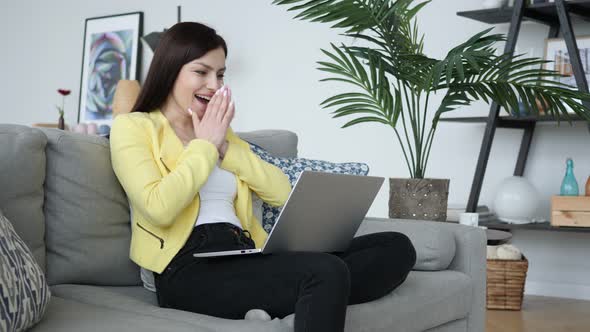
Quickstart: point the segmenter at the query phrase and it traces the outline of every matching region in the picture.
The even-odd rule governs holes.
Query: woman
[[[235,111],[230,89],[223,86],[227,48],[224,40],[213,29],[198,23],[178,23],[165,33],[155,53],[147,78],[132,112],[115,118],[111,134],[111,148],[113,168],[129,199],[133,213],[130,258],[146,271],[153,271],[159,306],[239,320],[249,310],[255,308],[263,309],[275,318],[295,313],[294,331],[343,331],[347,305],[371,301],[386,295],[404,281],[415,262],[415,251],[407,236],[394,232],[371,234],[355,238],[346,252],[336,253],[291,252],[279,254],[208,258],[196,258],[191,254],[199,252],[261,247],[268,236],[252,213],[252,191],[268,204],[279,206],[284,204],[291,190],[288,179],[278,168],[263,161],[250,151],[249,145],[234,134],[230,127]]]

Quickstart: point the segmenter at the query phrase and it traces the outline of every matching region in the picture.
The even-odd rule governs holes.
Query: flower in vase
[[[57,105],[56,106],[56,107],[58,110],[60,117],[63,117],[64,113],[65,101],[66,96],[68,96],[71,92],[71,90],[63,89],[58,89],[57,92],[63,97],[62,99],[62,103],[61,107]]]

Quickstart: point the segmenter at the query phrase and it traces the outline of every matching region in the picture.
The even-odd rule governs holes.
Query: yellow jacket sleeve
[[[126,115],[120,115],[115,120],[112,127],[110,139],[112,164],[116,175],[124,189],[134,209],[134,213],[138,212],[149,222],[158,227],[170,227],[179,213],[193,201],[200,188],[205,184],[219,157],[217,149],[213,144],[205,140],[196,139],[190,142],[178,159],[175,169],[166,175],[162,175],[154,156],[150,134],[147,128],[143,128],[135,119]]]
[[[221,167],[237,175],[243,181],[265,202],[273,206],[280,206],[284,205],[291,191],[291,186],[288,178],[279,168],[264,161],[251,151],[247,145],[243,146],[235,142],[229,142],[225,155],[220,166]]]

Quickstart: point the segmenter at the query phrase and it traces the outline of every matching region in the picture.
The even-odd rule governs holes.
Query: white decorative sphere
[[[502,181],[498,187],[493,204],[493,209],[499,220],[510,223],[517,224],[524,224],[532,222],[539,217],[540,196],[536,188],[525,178],[518,176],[512,176]]]
[[[495,8],[499,8],[507,4],[508,1],[506,0],[484,0],[482,4],[483,6],[483,8],[490,9]]]

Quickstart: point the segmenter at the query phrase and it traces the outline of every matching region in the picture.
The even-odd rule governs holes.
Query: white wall
[[[300,156],[337,161],[364,161],[370,165],[372,175],[388,177],[407,177],[407,170],[392,130],[377,124],[362,125],[343,130],[339,127],[345,122],[331,119],[327,111],[319,109],[318,105],[324,98],[348,89],[337,84],[317,82],[324,76],[315,69],[315,62],[323,58],[319,49],[341,40],[336,31],[323,24],[295,21],[285,7],[272,6],[270,0],[165,1],[109,0],[86,2],[59,0],[51,2],[24,0],[19,2],[2,0],[0,4],[0,35],[3,45],[0,55],[0,95],[3,105],[0,109],[0,122],[24,124],[56,120],[57,114],[54,105],[60,102],[56,88],[69,88],[74,91],[66,103],[66,123],[76,123],[84,23],[85,18],[136,11],[144,11],[144,32],[160,30],[176,23],[176,4],[182,5],[183,19],[209,23],[224,36],[229,44],[228,79],[237,99],[237,114],[232,126],[241,131],[268,128],[290,129],[300,135]],[[570,233],[531,231],[516,231],[513,243],[521,247],[531,261],[526,293],[585,298],[590,299],[590,260],[586,259],[590,248],[590,233]],[[542,193],[544,215],[549,217],[549,197],[558,191],[563,174],[565,157],[572,156],[576,164],[575,173],[581,188],[590,174],[590,154],[588,130],[583,125],[555,127],[549,123],[538,126],[530,152],[526,175]],[[440,124],[432,151],[427,176],[451,179],[450,203],[466,202],[475,168],[484,129],[484,124],[446,124]],[[435,0],[423,10],[419,27],[426,36],[426,53],[433,57],[443,57],[446,51],[488,26],[455,16],[456,11],[479,8],[481,1],[459,0]],[[512,174],[521,136],[519,131],[499,129],[496,135],[480,201],[484,204],[491,204],[495,188],[503,178]],[[547,28],[532,24],[524,24],[518,50],[541,57]],[[384,186],[368,214],[383,217],[387,215],[388,188]],[[469,108],[456,111],[454,115],[486,115],[489,108],[484,104],[479,103]],[[146,73],[152,54],[144,47],[142,78]],[[504,33],[508,28],[504,26],[495,30]]]

